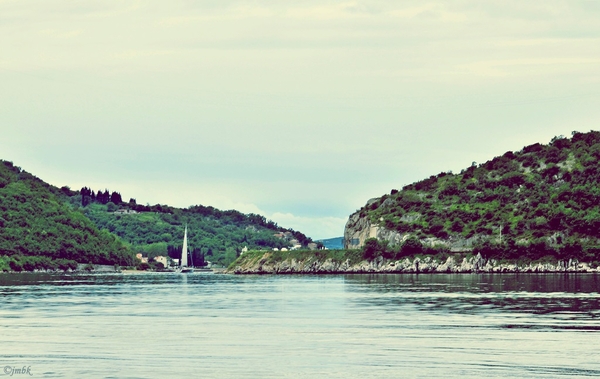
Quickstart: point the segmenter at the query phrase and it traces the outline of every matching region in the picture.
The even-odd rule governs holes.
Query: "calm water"
[[[0,275],[0,375],[8,367],[30,366],[33,377],[62,378],[274,378],[483,377],[538,378],[600,376],[600,277],[595,275],[384,275],[308,276],[250,276],[151,274],[143,275],[63,276],[24,274],[20,275]],[[14,378],[31,376],[15,373]]]

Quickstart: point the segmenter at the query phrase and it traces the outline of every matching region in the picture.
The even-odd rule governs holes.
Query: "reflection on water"
[[[519,292],[523,291],[530,292],[552,292],[587,293],[600,291],[600,277],[595,274],[573,274],[557,273],[555,274],[417,274],[387,275],[345,275],[346,279],[353,283],[367,284],[372,290],[396,289],[400,286],[408,287],[413,291],[421,290],[429,291],[433,289],[448,292]]]
[[[357,283],[357,291],[363,290],[369,295],[359,300],[364,304],[371,304],[378,307],[393,307],[405,304],[413,304],[421,311],[457,314],[478,314],[515,312],[525,314],[547,315],[544,317],[536,317],[535,325],[509,323],[506,327],[600,330],[600,296],[600,281],[598,276],[593,274],[578,275],[552,274],[514,274],[504,275],[482,274],[469,274],[465,275],[358,275],[347,277],[348,283]],[[545,324],[539,322],[543,320],[569,320],[568,324],[552,322]],[[373,296],[373,291],[381,294]]]
[[[347,378],[378,377],[507,377],[600,376],[597,354],[600,346],[600,280],[596,274],[524,274],[285,276],[241,276],[156,274],[140,275],[88,275],[0,274],[0,366],[30,366],[35,377],[77,378],[254,377],[324,377]]]

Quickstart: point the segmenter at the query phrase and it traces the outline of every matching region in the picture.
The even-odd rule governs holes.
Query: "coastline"
[[[239,257],[224,273],[241,275],[256,274],[277,274],[281,275],[298,274],[356,274],[379,273],[399,274],[404,273],[530,273],[600,273],[600,266],[593,267],[590,263],[581,262],[574,260],[551,262],[529,262],[525,263],[513,262],[502,262],[492,259],[486,260],[479,254],[461,259],[451,256],[444,260],[438,260],[431,256],[419,257],[409,257],[399,260],[390,260],[379,257],[372,261],[362,260],[353,262],[350,258],[343,260],[337,260],[330,258],[319,258],[316,254],[308,255],[303,258],[293,257],[281,258],[267,252],[261,255],[257,254]]]
[[[392,260],[379,257],[371,261],[367,260],[357,260],[356,256],[344,259],[338,259],[316,254],[305,254],[303,258],[296,255],[285,257],[267,252],[251,252],[255,253],[240,257],[228,268],[217,268],[212,270],[211,274],[228,275],[308,275],[355,274],[415,274],[420,273],[439,274],[498,273],[600,273],[600,266],[572,259],[565,261],[550,262],[546,261],[521,262],[515,261],[498,261],[494,259],[483,259],[481,255],[460,257],[451,256],[442,261],[433,256],[421,256],[409,257],[399,260]],[[85,268],[82,264],[77,270],[65,270],[4,271],[8,274],[33,273],[87,275],[104,274],[136,275],[155,274],[170,274],[174,271],[137,270],[121,268],[105,265],[95,265],[93,269]]]

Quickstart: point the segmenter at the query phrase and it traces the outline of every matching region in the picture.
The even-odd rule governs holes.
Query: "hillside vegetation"
[[[215,208],[198,205],[183,209],[161,205],[148,206],[129,203],[118,204],[121,209],[133,210],[138,213],[117,214],[113,212],[116,208],[109,203],[105,205],[100,203],[90,203],[83,208],[83,212],[100,228],[115,234],[131,245],[133,250],[149,256],[168,255],[172,258],[180,259],[184,227],[188,225],[188,243],[194,265],[203,265],[206,261],[227,266],[236,258],[244,247],[251,249],[268,249],[289,247],[291,240],[295,239],[304,246],[312,240],[299,232],[283,228],[259,215],[253,214],[244,214],[234,210],[222,211]],[[281,238],[274,235],[289,231],[289,238]]]
[[[167,254],[172,258],[180,259],[184,228],[187,224],[189,249],[194,265],[202,265],[209,261],[226,266],[236,259],[244,247],[251,249],[268,249],[288,247],[295,243],[306,246],[312,240],[300,232],[284,228],[260,215],[254,214],[244,214],[235,210],[222,211],[213,207],[198,205],[183,209],[158,204],[154,205],[137,204],[133,197],[124,203],[119,192],[110,192],[106,189],[95,192],[86,187],[76,192],[67,187],[58,188],[47,183],[7,161],[0,161],[0,270],[68,269],[76,267],[76,262],[128,266],[139,264],[134,254],[139,253],[151,257]]]
[[[354,215],[357,220],[366,219],[369,223],[399,237],[402,243],[390,244],[382,239],[367,241],[367,255],[371,257],[381,254],[411,254],[426,250],[435,253],[462,245],[462,251],[469,250],[482,253],[485,257],[513,259],[519,258],[538,259],[546,256],[561,259],[574,258],[587,261],[597,261],[600,256],[600,132],[592,131],[588,133],[573,132],[571,138],[556,137],[548,144],[534,144],[514,152],[510,151],[482,164],[473,164],[459,173],[443,172],[370,201]]]
[[[129,266],[135,263],[133,252],[107,231],[101,231],[82,213],[74,210],[62,200],[64,196],[60,190],[45,183],[36,177],[6,161],[0,161],[0,271],[10,269],[15,271],[41,269],[74,269],[78,263],[87,263]]]

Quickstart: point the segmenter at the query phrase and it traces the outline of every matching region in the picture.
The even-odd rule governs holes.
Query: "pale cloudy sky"
[[[292,1],[252,1],[0,0],[0,156],[56,185],[114,189],[143,203],[161,203],[184,207],[195,204],[260,213],[286,227],[298,229],[317,239],[342,235],[346,217],[371,198],[438,172],[459,169],[535,142],[547,142],[555,135],[600,128],[600,1],[561,0],[349,1],[321,0]]]

